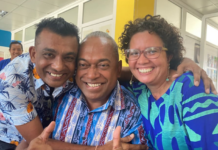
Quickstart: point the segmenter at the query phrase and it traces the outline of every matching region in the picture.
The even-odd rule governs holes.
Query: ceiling
[[[0,29],[3,30],[11,31],[21,27],[48,14],[57,10],[64,6],[76,1],[77,0],[0,0],[0,10],[4,10],[4,11],[10,12],[3,17],[4,18],[0,18]],[[218,0],[179,0],[181,1],[187,5],[194,9],[203,15],[218,12]],[[211,19],[218,24],[218,17],[215,17]]]
[[[11,31],[15,29],[19,28],[38,19],[67,5],[71,3],[77,1],[75,0],[0,0],[0,10],[3,10],[9,12],[2,18],[0,18],[0,29],[3,30]]]
[[[181,1],[187,5],[194,9],[203,15],[214,13],[218,12],[218,0],[179,0]],[[216,17],[211,18],[211,20],[218,24],[218,16]]]

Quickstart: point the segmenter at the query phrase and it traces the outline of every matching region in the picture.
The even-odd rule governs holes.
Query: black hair
[[[44,30],[42,29],[47,29],[59,35],[64,36],[69,36],[76,37],[77,39],[78,44],[79,46],[79,41],[78,30],[77,26],[71,23],[66,22],[63,18],[46,18],[44,19],[40,22],[37,24],[36,25],[36,29],[37,27],[35,34],[35,40],[39,34]]]
[[[10,43],[9,49],[11,49],[11,46],[14,44],[18,44],[22,47],[21,48],[23,52],[23,47],[21,43],[17,41],[14,41]]]
[[[171,24],[170,24],[163,18],[158,15],[156,16],[147,15],[143,18],[139,18],[134,21],[130,21],[125,25],[124,30],[120,37],[119,36],[119,41],[121,44],[120,48],[124,54],[125,49],[129,49],[129,44],[133,35],[140,32],[147,31],[150,33],[154,33],[158,35],[161,39],[163,41],[164,45],[168,50],[166,51],[167,55],[172,55],[173,57],[170,62],[170,68],[176,70],[178,65],[180,64],[183,58],[183,53],[185,49],[183,45],[183,39],[181,35],[180,36],[180,31],[176,27]]]

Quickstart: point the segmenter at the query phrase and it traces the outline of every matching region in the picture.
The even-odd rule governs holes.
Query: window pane
[[[187,12],[186,21],[186,32],[190,32],[189,33],[194,35],[200,38],[201,38],[201,31],[202,25],[202,21],[194,16],[188,13]]]
[[[162,15],[160,16],[164,18],[170,23],[171,23],[178,28],[180,28],[181,20],[181,8],[178,6],[167,0],[158,0],[157,3],[157,9],[156,14],[158,15]]]
[[[62,13],[57,16],[60,17],[61,17],[65,19],[66,21],[74,24],[77,25],[78,15],[78,7],[75,7]]]
[[[218,46],[218,29],[215,28],[209,25],[207,25],[207,29],[206,40],[207,41],[213,44]]]
[[[107,16],[112,15],[113,13],[113,4],[114,0],[93,0],[89,1],[85,3],[84,2],[83,15],[83,23],[84,23]]]
[[[21,41],[22,41],[23,35],[23,30],[20,31],[15,33],[14,38],[14,40]]]
[[[33,26],[31,26],[25,29],[25,41],[31,40],[35,38],[35,33],[36,29],[34,24]]]

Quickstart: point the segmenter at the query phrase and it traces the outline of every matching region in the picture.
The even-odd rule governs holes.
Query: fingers
[[[125,144],[122,145],[123,149],[126,150],[126,149],[131,150],[146,150],[150,148],[146,145],[142,145],[130,144],[125,143]]]
[[[205,91],[208,95],[210,92],[210,88],[211,90],[214,94],[217,94],[217,92],[214,85],[212,81],[208,76],[206,72],[203,70],[201,74],[203,82],[204,82]]]
[[[131,141],[132,141],[133,137],[134,139],[134,134],[132,134],[123,138],[121,138],[121,142],[123,142],[127,143]]]
[[[120,136],[121,128],[119,125],[118,128],[117,126],[113,134],[113,150],[123,150],[121,144],[121,140]]]
[[[39,137],[43,142],[46,142],[50,135],[53,131],[55,127],[55,122],[53,121],[49,124],[50,125],[46,127],[43,131]]]
[[[200,68],[197,69],[196,67],[193,71],[194,80],[194,84],[195,86],[199,86],[201,77],[201,72],[204,70]]]

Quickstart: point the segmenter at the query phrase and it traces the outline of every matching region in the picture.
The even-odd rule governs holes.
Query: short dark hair
[[[166,51],[167,55],[171,55],[173,56],[170,62],[170,68],[176,70],[178,65],[180,64],[183,58],[183,51],[185,51],[185,49],[183,45],[183,39],[181,35],[180,36],[180,31],[174,26],[173,25],[168,23],[165,19],[160,17],[159,15],[155,16],[147,15],[143,18],[139,18],[134,21],[130,21],[125,25],[124,30],[122,34],[119,38],[119,42],[121,43],[120,50],[121,48],[122,52],[126,51],[124,50],[129,48],[129,44],[131,39],[133,35],[140,32],[147,31],[150,33],[154,33],[158,35],[161,39],[163,41],[164,45],[168,50]]]
[[[36,29],[37,27],[35,34],[35,39],[36,39],[38,35],[42,32],[43,29],[47,29],[59,35],[64,36],[70,36],[75,37],[77,38],[78,46],[79,44],[79,40],[78,29],[76,25],[66,22],[63,18],[62,18],[46,18],[44,19],[40,22],[37,24],[36,25]]]
[[[11,46],[14,44],[18,44],[22,47],[21,48],[23,52],[23,47],[21,43],[18,41],[12,41],[10,44],[9,49],[11,49]]]

